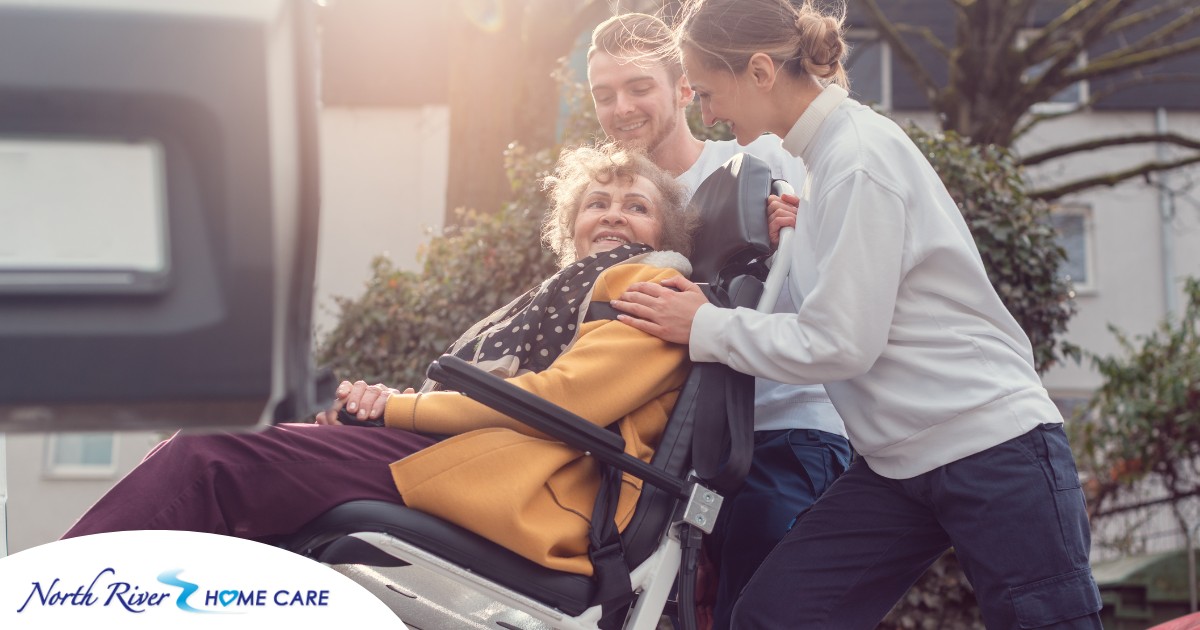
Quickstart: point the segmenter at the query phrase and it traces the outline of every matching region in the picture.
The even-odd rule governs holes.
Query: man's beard
[[[675,110],[674,115],[668,119],[662,121],[654,136],[648,138],[644,145],[640,148],[645,151],[647,155],[656,155],[660,147],[674,130],[678,123],[678,119],[681,114],[679,110]]]

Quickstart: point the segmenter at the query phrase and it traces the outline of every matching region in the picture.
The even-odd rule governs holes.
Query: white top
[[[703,305],[692,326],[690,353],[694,361],[721,361],[740,371],[791,383],[823,383],[847,426],[852,443],[874,471],[889,478],[909,478],[1015,438],[1042,423],[1063,422],[1035,372],[1031,344],[992,287],[962,215],[929,163],[895,123],[850,99],[842,88],[830,85],[809,107],[786,137],[783,147],[803,158],[811,172],[810,203],[800,209],[789,285],[804,300],[796,315],[775,315]]]
[[[846,429],[823,387],[819,384],[789,385],[758,377],[755,390],[755,430],[816,429],[846,437]],[[676,178],[693,194],[703,180],[737,154],[745,152],[763,160],[770,166],[774,177],[787,180],[799,191],[803,186],[807,171],[802,162],[783,149],[780,138],[773,135],[765,135],[745,147],[738,145],[736,141],[706,141],[698,159],[688,170]],[[797,308],[786,287],[775,307],[775,312],[795,313]]]

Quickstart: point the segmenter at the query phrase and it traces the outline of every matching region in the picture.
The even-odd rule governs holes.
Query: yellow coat
[[[596,461],[456,392],[434,392],[416,395],[392,395],[386,404],[386,426],[420,432],[454,436],[391,465],[394,480],[406,504],[455,523],[549,568],[587,575],[593,572],[587,553],[588,524],[599,483]],[[649,462],[688,372],[687,346],[665,342],[613,320],[584,323],[573,345],[545,371],[518,375],[508,381],[603,427],[617,420],[628,453]],[[631,284],[638,281],[658,282],[679,272],[641,264],[627,264],[609,268],[598,277],[592,299],[602,301],[617,298]],[[617,524],[622,530],[629,522],[643,481],[625,474],[618,503]]]

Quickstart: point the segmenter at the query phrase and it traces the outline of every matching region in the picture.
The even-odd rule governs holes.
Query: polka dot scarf
[[[452,345],[448,352],[475,364],[484,370],[502,377],[509,377],[526,372],[538,372],[546,369],[574,341],[582,314],[586,308],[596,280],[602,272],[610,267],[654,250],[644,244],[631,244],[589,256],[563,268],[541,284],[495,312],[470,329]]]

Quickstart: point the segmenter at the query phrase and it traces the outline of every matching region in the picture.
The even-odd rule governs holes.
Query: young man
[[[792,386],[757,378],[755,404],[755,450],[753,463],[742,491],[727,500],[709,550],[719,567],[718,589],[714,610],[714,628],[727,628],[734,601],[761,561],[788,530],[793,522],[849,465],[850,450],[844,426],[822,386]],[[700,141],[691,134],[684,112],[694,96],[678,59],[670,54],[674,42],[668,25],[647,14],[629,13],[610,18],[595,29],[588,55],[588,77],[600,125],[613,140],[645,150],[653,161],[676,176],[692,193],[707,176],[739,152],[751,153],[770,164],[775,175],[802,187],[807,173],[802,163],[784,150],[778,137],[767,134],[743,148],[734,141]],[[774,310],[795,313],[797,306],[786,292]],[[772,215],[771,228],[774,233],[792,217]]]

